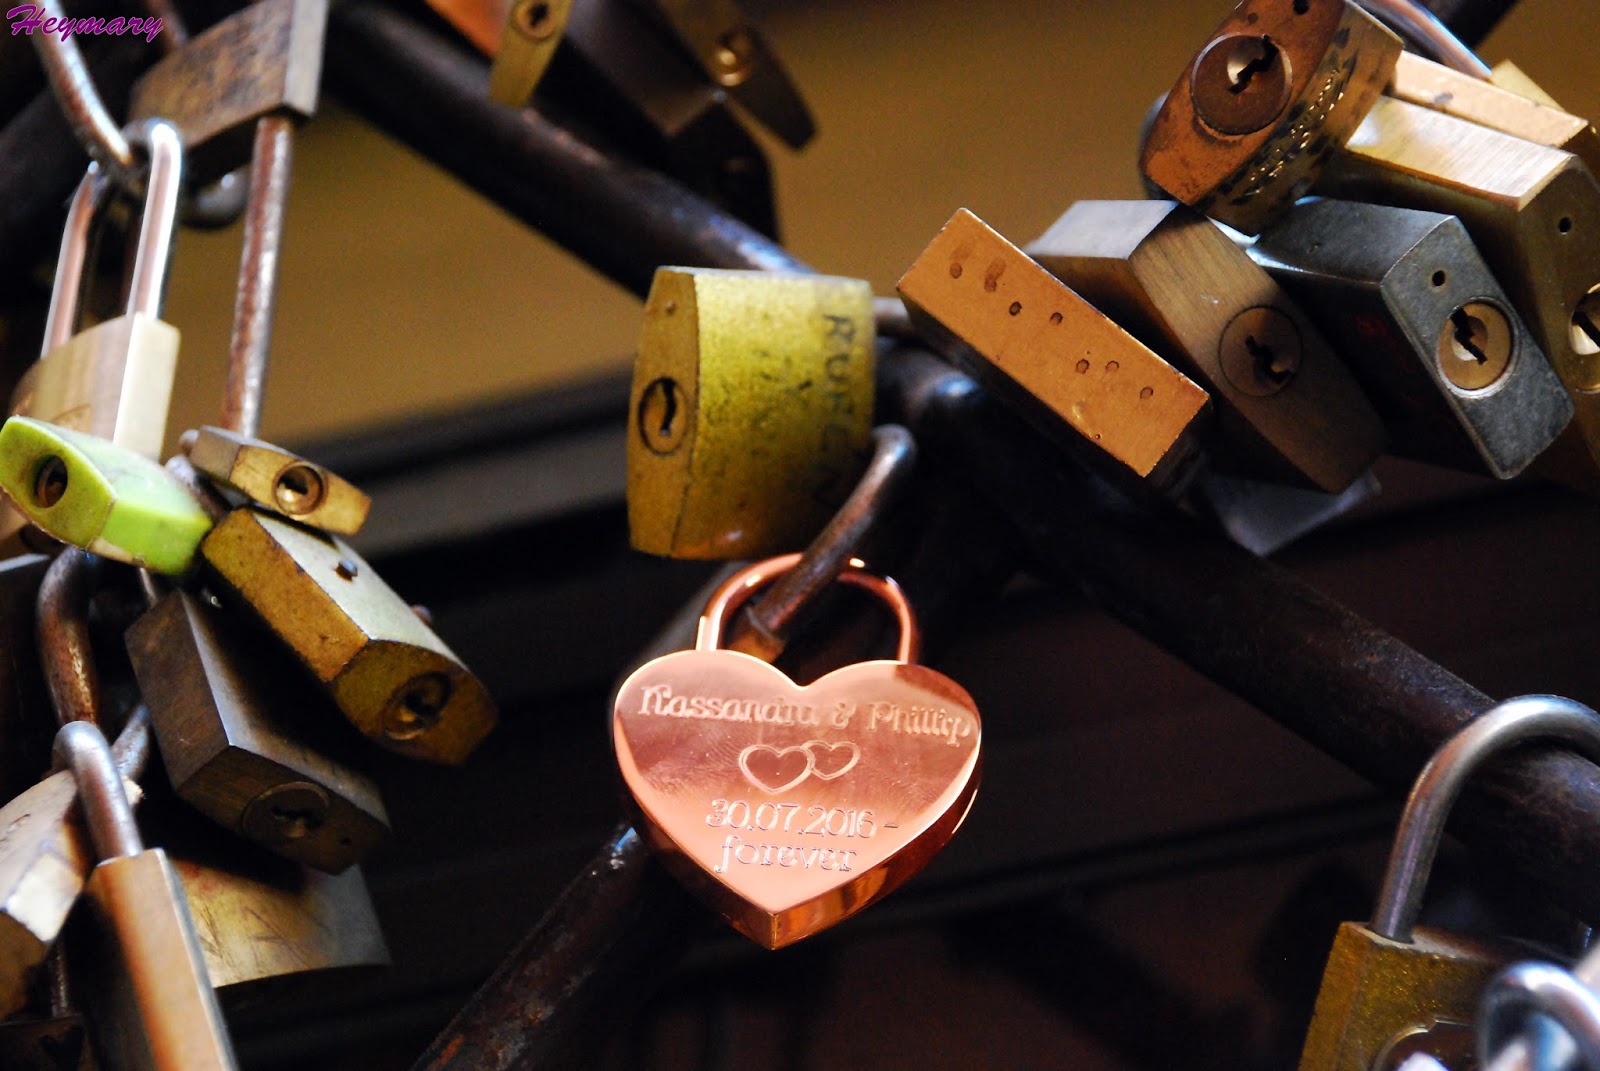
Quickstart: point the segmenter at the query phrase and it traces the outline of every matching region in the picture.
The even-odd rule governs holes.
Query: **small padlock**
[[[1381,97],[1350,142],[1334,155],[1320,181],[1319,192],[1338,197],[1457,215],[1571,396],[1575,408],[1572,424],[1545,456],[1563,459],[1562,477],[1579,485],[1600,486],[1600,240],[1600,188],[1581,161],[1570,153],[1535,144],[1441,112]]]
[[[150,160],[146,195],[126,313],[73,334],[90,222],[100,198],[94,192],[100,183],[93,164],[75,198],[65,234],[46,330],[43,356],[21,378],[12,399],[12,412],[97,436],[153,459],[161,453],[180,340],[179,330],[159,319],[177,217],[185,155],[177,130],[159,120],[129,131],[131,140],[144,142]]]
[[[1140,159],[1142,173],[1166,194],[1245,233],[1254,234],[1308,191],[1328,153],[1353,132],[1391,77],[1402,41],[1350,0],[1243,0],[1221,23],[1164,100],[1147,133]]]
[[[68,940],[71,962],[94,964],[94,969],[77,971],[96,1044],[112,1068],[205,1071],[236,1068],[237,1061],[205,967],[181,884],[161,848],[145,849],[105,739],[93,724],[77,720],[63,726],[56,739],[56,754],[76,778],[81,817],[100,861],[91,873]]]
[[[317,105],[328,8],[327,0],[260,0],[227,17],[152,66],[132,88],[129,113],[134,120],[159,117],[177,128],[190,154],[190,168],[196,181],[206,183],[250,161],[255,123],[265,117],[283,113],[302,120],[313,117]]]
[[[155,461],[104,439],[16,415],[0,426],[0,488],[29,520],[56,538],[90,552],[171,576],[189,572],[202,539],[213,525],[210,516],[177,479]]]
[[[370,739],[391,750],[417,759],[452,764],[463,762],[496,724],[495,705],[481,682],[375,571],[342,541],[248,506],[228,512],[201,544],[201,556],[227,592],[254,611],[325,688],[346,718]]]
[[[873,410],[874,334],[870,287],[862,280],[799,274],[662,267],[658,269],[647,302],[631,395],[632,428],[628,440],[628,499],[630,538],[635,549],[678,558],[738,558],[796,549],[811,540],[849,493],[869,453]]]
[[[387,838],[390,825],[376,785],[370,778],[332,756],[328,700],[288,664],[278,664],[283,652],[265,646],[200,598],[175,590],[141,617],[126,633],[127,646],[169,779],[179,797],[227,829],[285,857],[337,874],[363,858]]]
[[[315,528],[342,535],[355,535],[364,523],[370,510],[370,498],[355,486],[324,467],[274,445],[222,428],[207,426],[186,434],[181,443],[195,469],[216,483],[247,498],[252,503]]]
[[[1173,201],[1078,201],[1025,252],[1151,349],[1169,359],[1211,394],[1218,426],[1211,453],[1217,466],[1240,475],[1338,493],[1360,478],[1383,451],[1386,432],[1359,385],[1313,325],[1260,267],[1210,220]]]
[[[1396,1066],[1387,1057],[1402,1045],[1406,1054],[1425,1052],[1448,1061],[1465,1034],[1467,1052],[1471,1052],[1471,1026],[1481,993],[1493,975],[1508,963],[1528,956],[1531,947],[1500,938],[1477,938],[1416,925],[1422,894],[1450,809],[1467,780],[1486,759],[1512,745],[1532,739],[1558,739],[1592,760],[1600,761],[1600,717],[1587,707],[1554,696],[1525,696],[1502,702],[1461,729],[1434,754],[1417,779],[1403,812],[1371,923],[1342,923],[1334,940],[1299,1066],[1300,1071],[1365,1071]]]
[[[1573,407],[1565,389],[1457,218],[1430,212],[1328,199],[1303,201],[1262,234],[1250,252],[1327,331],[1385,418],[1394,454],[1504,479],[1517,475],[1554,441],[1571,420]]]
[[[1207,393],[966,210],[958,210],[897,284],[915,326],[931,344],[983,382],[1043,431],[1092,465],[1115,477],[1134,476],[1163,491],[1183,484],[1198,455],[1198,423],[1207,411]]]
[[[489,93],[492,100],[513,107],[523,107],[531,99],[560,43],[573,5],[573,0],[513,0],[491,67]]]
[[[800,561],[798,553],[758,563],[733,574],[711,597],[700,621],[695,649],[657,657],[628,676],[615,698],[612,732],[619,765],[648,837],[672,870],[738,930],[769,949],[788,945],[854,914],[904,882],[949,841],[971,807],[978,785],[981,724],[972,698],[950,678],[915,662],[919,638],[911,608],[897,585],[851,564],[839,578],[870,591],[892,607],[901,629],[897,658],[844,666],[803,687],[767,662],[718,647],[726,618],[754,589]]]

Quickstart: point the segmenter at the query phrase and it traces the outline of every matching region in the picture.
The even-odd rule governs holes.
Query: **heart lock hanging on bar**
[[[767,948],[780,948],[827,928],[876,901],[922,868],[952,837],[971,807],[979,781],[980,719],[972,699],[957,682],[914,662],[920,638],[909,603],[897,584],[850,564],[838,579],[864,588],[890,605],[901,629],[897,658],[846,665],[803,687],[766,661],[718,647],[726,619],[753,591],[795,565],[802,556],[791,554],[756,563],[731,577],[713,593],[699,622],[696,648],[655,658],[631,674],[618,690],[612,726],[619,767],[641,815],[641,828],[673,873],[741,932]]]

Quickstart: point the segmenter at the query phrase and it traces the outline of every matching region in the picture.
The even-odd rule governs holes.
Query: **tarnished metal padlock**
[[[181,444],[195,469],[220,486],[243,496],[252,503],[315,528],[342,535],[355,535],[364,523],[370,509],[370,498],[355,486],[324,467],[274,445],[222,428],[207,426],[185,434]]]
[[[389,835],[388,819],[374,781],[331,755],[329,745],[337,742],[331,704],[272,646],[268,646],[200,598],[175,590],[140,618],[127,632],[127,646],[168,776],[179,797],[226,828],[278,854],[336,874],[365,857]]]
[[[1360,387],[1317,330],[1270,277],[1208,218],[1171,201],[1080,201],[1026,249],[1028,254],[1115,322],[1196,380],[1212,397],[1219,432],[1211,446],[1218,467],[1244,475],[1338,493],[1346,489],[1371,466],[1385,447],[1384,427]]]
[[[1390,78],[1403,45],[1398,38],[1350,0],[1243,0],[1222,22],[1170,92],[1149,129],[1140,158],[1143,175],[1169,195],[1243,232],[1254,234],[1308,191],[1327,155],[1353,132]]]
[[[226,591],[256,613],[330,694],[345,717],[369,738],[389,749],[416,759],[454,764],[464,761],[496,724],[495,706],[483,685],[421,619],[351,548],[337,539],[247,506],[228,512],[201,544],[201,556]]]
[[[1515,476],[1547,448],[1570,421],[1573,407],[1564,387],[1457,218],[1436,213],[1327,199],[1304,201],[1262,234],[1250,252],[1329,333],[1386,420],[1394,454],[1503,479]]]
[[[1499,938],[1478,938],[1416,925],[1423,890],[1450,809],[1468,779],[1487,758],[1515,744],[1534,739],[1558,740],[1600,762],[1600,717],[1587,707],[1552,696],[1526,696],[1502,702],[1467,725],[1442,746],[1419,775],[1406,804],[1371,923],[1342,923],[1333,944],[1299,1066],[1300,1071],[1365,1071],[1396,1066],[1388,1056],[1421,1051],[1442,1058],[1459,1049],[1464,1031],[1471,1052],[1471,1026],[1480,996],[1492,976],[1511,961],[1529,956],[1530,947]]]
[[[523,107],[533,95],[561,40],[573,5],[573,0],[513,0],[491,68],[489,94],[495,101],[513,107]]]
[[[632,425],[628,439],[628,499],[630,536],[636,549],[677,558],[740,558],[796,549],[814,537],[851,490],[869,452],[873,409],[874,331],[870,289],[864,281],[824,276],[668,267],[658,269],[647,303],[631,396]]]
[[[949,358],[955,360],[1049,436],[1099,470],[1122,480],[1134,476],[1163,491],[1183,483],[1198,455],[1197,423],[1208,408],[1205,392],[967,210],[959,209],[897,284],[919,332]]]

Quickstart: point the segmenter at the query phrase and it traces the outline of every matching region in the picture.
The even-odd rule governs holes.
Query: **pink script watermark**
[[[12,36],[24,33],[31,35],[37,32],[59,35],[64,39],[76,34],[97,35],[143,35],[147,41],[153,41],[163,28],[163,20],[159,18],[77,18],[44,16],[42,7],[29,4],[15,7],[6,12],[6,19],[13,20],[10,28]]]

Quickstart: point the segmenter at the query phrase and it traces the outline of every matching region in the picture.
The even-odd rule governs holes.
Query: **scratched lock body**
[[[753,572],[789,567],[799,554],[761,563],[735,576],[714,595],[702,620],[696,648],[656,658],[629,676],[618,692],[611,729],[618,761],[647,837],[676,875],[744,934],[770,949],[790,944],[858,912],[904,882],[948,842],[965,817],[978,788],[981,724],[973,700],[956,682],[912,661],[914,625],[897,586],[851,569],[840,578],[901,602],[902,641],[898,658],[846,665],[801,688],[772,665],[745,654],[715,647],[723,622]]]
[[[813,538],[851,491],[869,455],[873,404],[873,324],[870,289],[864,281],[812,275],[663,267],[657,271],[648,300],[631,395],[627,498],[631,539],[636,549],[677,558],[713,559],[751,557],[799,549]]]

